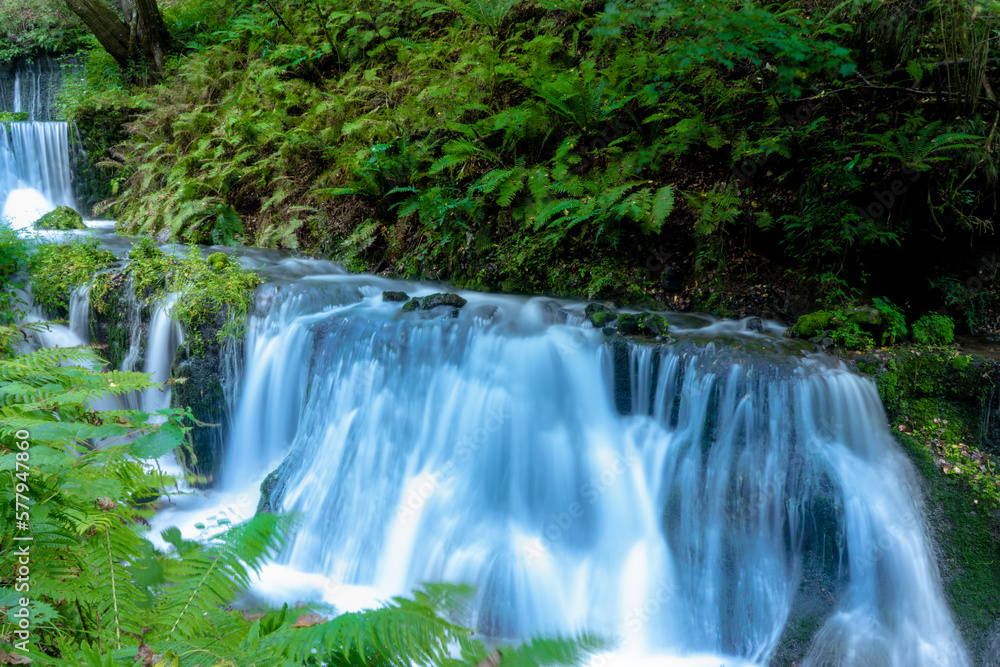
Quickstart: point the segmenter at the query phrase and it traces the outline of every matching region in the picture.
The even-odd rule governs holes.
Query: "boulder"
[[[618,317],[617,330],[620,334],[627,335],[634,335],[638,334],[640,329],[639,324],[639,314],[623,314]]]
[[[618,316],[618,320],[617,329],[620,334],[627,335],[637,335],[660,336],[665,334],[668,330],[668,324],[665,317],[659,314],[648,311],[636,314],[623,314]]]
[[[830,328],[833,315],[830,311],[819,311],[809,314],[801,315],[791,329],[792,334],[801,338],[812,338],[820,334]]]
[[[382,296],[383,301],[388,302],[405,302],[409,297],[405,292],[399,291],[383,291]]]
[[[879,335],[884,327],[884,323],[882,315],[878,310],[870,306],[864,306],[845,311],[846,321],[856,323],[861,330],[873,335]]]
[[[601,328],[609,324],[618,318],[618,314],[603,304],[593,303],[586,305],[585,312],[585,316],[595,328]]]
[[[654,336],[660,336],[666,334],[668,330],[668,324],[666,318],[662,315],[648,311],[645,311],[639,315],[638,324],[641,332],[647,335]]]
[[[33,224],[34,228],[40,230],[56,230],[60,231],[86,229],[86,225],[83,222],[82,216],[72,208],[67,206],[61,206],[44,215]]]
[[[748,319],[746,323],[746,329],[749,331],[763,332],[763,323],[761,317],[753,317]]]
[[[418,309],[421,304],[421,300],[416,298],[412,298],[402,306],[402,311],[414,311]]]
[[[463,307],[468,301],[457,294],[449,293],[436,293],[427,296],[422,299],[420,303],[420,309],[427,310],[444,305],[459,308]]]

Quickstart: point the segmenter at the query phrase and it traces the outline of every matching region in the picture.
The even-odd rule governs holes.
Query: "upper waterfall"
[[[81,68],[75,59],[59,59],[43,56],[28,60],[20,60],[7,67],[0,68],[0,111],[26,113],[29,121],[51,121],[57,118],[56,102],[60,86],[66,76],[75,74]]]
[[[21,62],[0,72],[0,111],[26,113],[29,120],[0,123],[0,218],[15,228],[27,227],[42,215],[59,206],[78,207],[73,192],[73,177],[70,159],[69,123],[53,120],[56,115],[55,99],[65,74],[59,61],[52,58],[39,58],[32,62]]]

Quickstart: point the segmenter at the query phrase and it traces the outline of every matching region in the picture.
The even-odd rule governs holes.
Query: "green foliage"
[[[912,324],[914,343],[921,345],[948,345],[954,341],[954,319],[937,313],[928,313]]]
[[[38,243],[29,259],[29,268],[31,276],[32,293],[34,302],[55,312],[63,312],[68,308],[71,293],[75,288],[90,283],[97,272],[107,268],[116,262],[116,256],[111,252],[101,248],[95,238],[63,244],[55,243]]]
[[[216,341],[221,342],[228,338],[242,337],[254,290],[262,281],[255,273],[245,270],[236,262],[230,261],[221,253],[213,253],[206,261],[196,247],[192,248],[186,259],[178,259],[162,252],[151,241],[143,240],[136,244],[129,254],[129,264],[126,271],[130,278],[137,297],[149,302],[161,300],[169,294],[176,294],[177,298],[171,309],[171,316],[185,327],[185,344],[196,354],[203,353],[208,342],[201,332],[207,327],[219,326]]]
[[[80,42],[85,32],[80,21],[68,8],[63,0],[34,0],[27,2],[20,0],[0,0],[0,64],[22,57],[27,57],[48,53],[62,53],[74,50]]]
[[[26,305],[14,291],[25,286],[20,277],[27,271],[29,244],[7,225],[0,223],[0,326],[9,326],[17,322],[24,313]]]
[[[874,297],[873,302],[875,307],[881,316],[882,322],[882,336],[881,345],[894,344],[898,338],[905,336],[909,332],[906,326],[905,317],[900,309],[888,299],[884,298]]]

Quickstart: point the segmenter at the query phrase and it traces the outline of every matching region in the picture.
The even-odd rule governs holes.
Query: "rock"
[[[661,275],[661,283],[667,292],[681,292],[683,289],[682,281],[678,272],[671,266],[666,266]]]
[[[617,330],[620,333],[624,335],[633,335],[638,334],[640,329],[639,324],[639,314],[623,314],[618,317]]]
[[[212,270],[217,272],[222,270],[229,266],[230,262],[229,258],[223,253],[217,252],[209,255],[206,260]]]
[[[818,311],[813,313],[802,315],[800,316],[791,330],[793,335],[802,338],[812,338],[823,332],[829,328],[833,314],[827,311]]]
[[[618,332],[624,335],[636,335],[641,334],[651,336],[660,336],[665,334],[668,329],[668,324],[665,317],[659,314],[647,311],[637,314],[623,314],[618,316],[618,323],[617,328]]]
[[[648,311],[645,311],[639,315],[638,324],[641,332],[647,335],[654,336],[660,336],[665,334],[668,329],[668,324],[666,318],[662,315]]]
[[[832,348],[835,344],[834,339],[829,337],[823,337],[820,342],[820,344],[824,349],[828,349]]]
[[[467,300],[457,294],[449,293],[435,293],[423,298],[420,304],[421,309],[428,310],[438,306],[445,305],[460,308],[466,304]]]
[[[761,317],[753,317],[746,321],[746,329],[750,331],[763,332],[763,323]]]
[[[388,302],[402,302],[406,301],[409,297],[405,292],[399,291],[383,291],[382,296],[383,301]]]
[[[414,311],[421,307],[421,300],[416,298],[412,298],[402,306],[402,311]]]
[[[619,317],[613,310],[602,304],[592,303],[585,308],[585,316],[595,328],[601,328],[609,324]]]
[[[71,230],[86,229],[86,225],[83,223],[82,216],[72,208],[67,206],[61,206],[44,215],[36,221],[33,225],[35,229],[44,230],[57,230],[62,231]]]
[[[861,330],[874,335],[880,334],[884,326],[882,315],[878,310],[870,306],[863,306],[845,311],[847,321],[857,324]]]

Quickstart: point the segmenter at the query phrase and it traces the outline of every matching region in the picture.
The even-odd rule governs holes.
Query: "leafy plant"
[[[875,308],[881,314],[883,328],[881,344],[883,345],[895,343],[897,339],[906,335],[908,331],[903,313],[891,301],[886,298],[875,297],[873,301]]]
[[[35,302],[57,313],[68,309],[71,292],[77,287],[91,282],[97,272],[112,266],[118,260],[112,252],[102,248],[96,239],[81,240],[65,244],[49,243],[38,243],[28,261],[31,278],[32,294]]]
[[[928,313],[912,324],[914,342],[920,345],[948,345],[954,341],[954,320],[947,316],[936,313]]]

